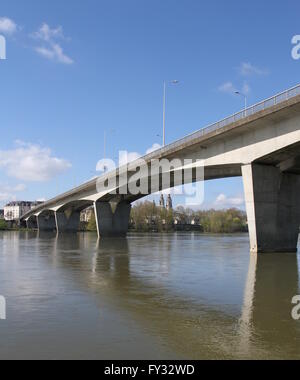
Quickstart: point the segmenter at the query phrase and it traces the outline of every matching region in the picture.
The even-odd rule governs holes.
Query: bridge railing
[[[199,138],[233,123],[240,120],[253,115],[261,111],[281,103],[294,97],[300,94],[300,85],[296,86],[261,102],[247,108],[241,111],[218,122],[212,124],[177,141],[155,151],[141,158],[145,160],[150,160],[170,150],[181,146],[182,144],[190,142],[195,139]],[[88,186],[95,186],[98,179],[102,177],[105,178],[107,175],[107,173],[82,185],[73,190],[67,192],[62,195],[66,196],[71,195],[76,191],[83,190]],[[59,201],[60,197],[59,196],[45,203],[48,204],[56,202],[54,201]],[[38,206],[36,209],[37,210],[43,206]],[[123,166],[127,168],[127,165]],[[35,209],[31,211],[35,211]]]
[[[214,123],[177,141],[166,146],[144,157],[149,160],[160,152],[162,154],[173,148],[180,146],[193,140],[199,138],[233,123],[241,120],[281,103],[294,97],[300,94],[300,85],[296,86],[265,100],[247,108],[224,119]]]

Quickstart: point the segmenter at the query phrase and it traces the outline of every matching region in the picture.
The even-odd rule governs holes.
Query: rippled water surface
[[[300,358],[300,321],[294,321],[291,316],[293,296],[299,294],[298,256],[293,254],[250,256],[248,235],[223,236],[190,234],[151,235],[147,234],[130,234],[127,240],[117,239],[98,241],[95,234],[84,234],[59,236],[37,233],[0,232],[0,295],[5,296],[7,304],[7,320],[0,320],[0,359],[56,359],[167,359]]]

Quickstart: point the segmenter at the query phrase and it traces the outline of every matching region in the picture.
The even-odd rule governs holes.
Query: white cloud
[[[124,166],[132,162],[137,160],[143,156],[140,153],[136,152],[119,151],[119,162],[115,162],[109,159],[102,159],[97,163],[96,167],[96,171],[99,172],[109,172],[114,170],[118,167]],[[161,145],[155,143],[150,148],[146,150],[146,155],[151,153],[161,148]],[[97,178],[97,176],[92,178],[92,179]]]
[[[214,203],[214,205],[220,208],[235,207],[239,207],[244,205],[244,199],[242,196],[234,197],[229,197],[226,195],[222,193],[217,198]]]
[[[244,83],[242,90],[245,95],[248,95],[251,91],[251,89],[248,83]]]
[[[62,173],[71,167],[71,164],[66,160],[57,158],[52,156],[52,151],[48,148],[44,148],[38,145],[18,141],[15,149],[4,151],[0,151],[0,168],[4,169],[7,175],[13,178],[16,178],[20,180],[27,181],[42,182],[50,180],[54,177]]]
[[[15,22],[11,19],[6,17],[0,17],[0,33],[10,35],[14,34],[17,30],[17,26]]]
[[[22,192],[26,190],[26,185],[22,184],[19,184],[11,188],[13,190],[11,191],[18,192]]]
[[[239,89],[231,82],[225,82],[225,83],[220,86],[219,86],[218,90],[223,93],[230,94],[234,94],[239,91],[246,95],[247,95],[250,93],[251,89],[248,83],[246,81],[243,85],[241,89]]]
[[[51,60],[55,60],[60,63],[69,64],[73,64],[74,62],[71,58],[64,54],[63,50],[59,44],[54,44],[49,48],[43,47],[39,47],[35,48],[35,51],[42,56],[46,58]]]
[[[8,185],[4,184],[0,184],[0,190],[2,193],[5,192],[11,193],[14,192],[24,192],[22,191],[26,190],[26,185],[22,184],[20,184],[13,186]]]
[[[46,202],[46,198],[39,198],[35,201],[40,202]]]
[[[0,202],[7,202],[16,200],[17,198],[15,193],[23,192],[26,188],[27,187],[23,184],[19,184],[14,186],[10,186],[5,184],[0,184]]]
[[[253,65],[249,62],[243,62],[238,69],[240,74],[243,76],[259,75],[259,76],[268,74],[268,71],[263,69],[261,69]]]
[[[149,154],[161,148],[161,145],[156,143],[154,144],[153,145],[153,146],[146,151],[146,154]]]
[[[237,90],[237,89],[232,82],[227,82],[218,87],[218,89],[220,92],[232,94],[236,92]]]
[[[32,36],[37,39],[40,39],[47,42],[52,42],[55,38],[59,38],[64,39],[63,28],[60,26],[55,29],[51,29],[48,24],[44,23],[37,32],[33,33]]]
[[[48,24],[44,23],[37,32],[33,33],[32,36],[34,39],[42,41],[43,45],[35,47],[35,51],[40,55],[47,59],[55,61],[61,63],[69,65],[74,63],[73,59],[66,55],[61,45],[56,41],[59,39],[68,40],[64,36],[63,32],[63,28],[60,26],[56,28],[51,29]]]
[[[163,192],[157,193],[160,194],[169,195],[169,194],[173,196],[180,195],[184,195],[185,193],[185,186],[183,185],[175,187],[161,191]]]
[[[246,82],[244,82],[243,86],[236,86],[232,81],[228,81],[219,86],[218,91],[224,93],[230,94],[234,94],[239,91],[240,92],[246,95],[248,95],[251,91],[250,85]],[[266,70],[261,69],[255,66],[248,62],[243,62],[237,69],[240,75],[244,77],[268,75],[268,71]]]
[[[137,152],[133,152],[121,151],[119,155],[119,165],[125,165],[138,159],[142,157],[143,156],[139,153]],[[147,155],[161,148],[161,145],[157,143],[154,143],[150,148],[146,150],[145,154]]]
[[[16,196],[12,194],[8,193],[4,193],[0,192],[0,202],[2,203],[11,202],[9,201],[14,201],[16,200]]]
[[[119,166],[125,165],[134,161],[140,158],[141,156],[140,154],[136,152],[132,152],[122,151],[119,155]]]

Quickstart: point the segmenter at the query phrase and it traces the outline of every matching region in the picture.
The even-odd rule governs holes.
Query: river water
[[[249,243],[247,234],[229,236],[182,233],[172,234],[130,234],[127,239],[98,240],[96,234],[56,235],[27,232],[0,232],[0,294],[6,298],[7,308],[7,319],[0,321],[0,359],[236,359],[252,358],[267,359],[300,358],[300,322],[291,319],[292,299],[295,295],[300,294],[298,256],[294,254],[261,255],[257,257],[249,255]]]

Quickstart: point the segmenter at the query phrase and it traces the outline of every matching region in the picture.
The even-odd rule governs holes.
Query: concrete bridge
[[[74,189],[44,203],[23,216],[21,222],[26,221],[29,229],[37,225],[39,230],[56,230],[60,233],[64,232],[77,231],[80,223],[80,212],[90,206],[94,206],[99,237],[114,236],[125,236],[128,229],[131,203],[145,196],[145,194],[133,194],[121,191],[136,180],[140,160],[145,161],[149,167],[154,160],[194,159],[195,164],[198,159],[204,163],[204,180],[243,176],[249,228],[251,251],[255,253],[270,252],[297,252],[300,217],[300,86],[299,85],[186,137],[152,153],[135,162],[128,164],[128,181],[124,184],[121,179],[122,168],[107,173]],[[116,177],[115,184],[103,191],[99,191],[99,182],[109,184],[112,177]],[[171,187],[178,185],[174,168],[170,168]],[[161,171],[155,180],[159,182],[159,190],[164,190]],[[194,173],[190,182],[198,181]],[[150,181],[154,179],[149,177],[149,192],[151,192]]]

